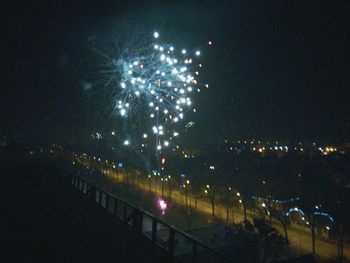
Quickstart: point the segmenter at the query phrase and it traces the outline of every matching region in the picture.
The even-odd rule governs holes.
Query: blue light
[[[324,216],[329,218],[332,223],[334,222],[334,220],[328,213],[322,212],[314,212],[313,215],[316,216]]]
[[[305,216],[304,212],[300,209],[296,207],[292,208],[291,208],[286,212],[286,216],[288,216],[293,212],[297,212],[301,214],[303,216]]]

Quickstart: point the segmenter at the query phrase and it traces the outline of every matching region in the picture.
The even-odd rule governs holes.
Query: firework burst
[[[196,49],[192,51],[187,51],[186,49],[178,50],[172,45],[159,42],[160,36],[158,32],[154,32],[153,37],[148,41],[143,41],[143,46],[134,50],[127,49],[121,53],[120,58],[116,60],[112,60],[112,71],[117,81],[113,82],[117,86],[116,93],[114,100],[114,108],[116,113],[121,117],[131,122],[135,123],[135,116],[142,117],[141,125],[138,126],[138,130],[142,129],[141,134],[139,131],[139,138],[133,138],[133,136],[127,136],[122,140],[125,146],[136,148],[143,148],[153,144],[158,161],[161,152],[168,148],[180,133],[178,129],[180,123],[185,119],[185,116],[189,111],[196,112],[196,108],[193,107],[192,97],[204,87],[208,88],[208,84],[203,85],[199,83],[198,78],[199,72],[202,66],[198,61],[201,55],[200,49]],[[154,144],[149,143],[153,139]],[[208,45],[212,45],[209,40]]]

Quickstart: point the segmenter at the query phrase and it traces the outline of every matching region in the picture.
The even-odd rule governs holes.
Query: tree
[[[166,183],[167,181],[168,187],[168,197],[169,201],[171,201],[172,185],[172,179],[171,175],[168,175],[165,179]]]
[[[280,222],[284,230],[284,235],[287,242],[287,243],[289,242],[288,237],[287,226],[289,222],[289,216],[287,212],[288,211],[288,207],[283,205],[278,208],[280,209],[272,208],[270,210],[270,214]]]
[[[329,196],[324,194],[330,192],[329,186],[331,185],[326,174],[322,163],[313,160],[312,162],[308,161],[304,163],[303,170],[304,178],[298,185],[301,201],[301,207],[305,214],[307,221],[307,225],[310,229],[312,241],[312,251],[314,255],[316,253],[315,244],[315,234],[317,219],[317,215],[315,212],[320,204],[324,204]]]
[[[238,202],[237,195],[237,191],[236,191],[231,187],[226,187],[228,186],[221,188],[220,195],[221,199],[220,200],[226,212],[226,221],[229,222],[229,214],[231,210],[235,206],[237,206]]]
[[[203,167],[200,160],[196,160],[192,162],[190,167],[189,168],[189,173],[191,176],[191,191],[192,195],[194,198],[194,205],[195,209],[197,208],[197,204],[198,198],[202,196],[202,192],[205,179],[203,175],[204,174]]]
[[[212,215],[215,216],[215,209],[216,195],[218,191],[218,187],[215,185],[209,186],[211,185],[207,184],[204,190],[205,196],[210,200],[212,211]]]
[[[221,189],[221,203],[223,206],[226,212],[226,221],[229,222],[229,215],[230,209],[232,205],[232,188],[230,187],[226,187],[223,189]]]
[[[253,168],[246,167],[235,170],[235,171],[233,175],[233,184],[238,191],[237,194],[241,201],[240,201],[243,207],[244,218],[244,222],[247,222],[247,208],[252,198],[251,197],[256,193],[259,186],[259,181],[257,178],[256,173],[251,169]]]
[[[344,246],[344,227],[347,226],[350,204],[350,192],[346,189],[337,189],[333,193],[328,200],[329,201],[325,206],[327,210],[334,218],[334,224],[337,235],[338,255],[339,262],[343,262],[344,258],[343,252]]]

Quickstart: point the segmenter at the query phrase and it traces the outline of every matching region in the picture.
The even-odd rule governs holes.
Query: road
[[[162,196],[162,186],[160,180],[156,181],[154,179],[151,181],[147,179],[145,181],[141,180],[135,180],[137,176],[124,173],[120,171],[117,173],[115,169],[100,169],[100,171],[103,175],[117,183],[126,183],[132,185],[141,191],[158,196]],[[303,254],[312,253],[312,241],[311,234],[302,229],[297,226],[288,227],[288,236],[292,250],[299,254]],[[333,241],[316,238],[315,246],[317,256],[326,259],[334,259],[337,255],[337,244]],[[169,190],[167,182],[164,182],[163,192],[163,196],[170,198],[172,205],[186,206],[186,194],[178,189],[171,189],[169,197]],[[198,211],[210,215],[212,214],[212,207],[209,200],[199,199],[197,200],[196,205],[193,197],[188,193],[187,200],[187,205],[188,209]],[[243,222],[244,218],[242,209],[230,210],[229,218],[229,222],[238,223]],[[227,217],[225,208],[220,205],[215,205],[215,217],[225,221]],[[349,244],[344,244],[344,257],[350,260],[350,248]],[[284,232],[282,226],[276,222],[272,222],[272,226],[278,230],[283,235]],[[91,167],[91,165],[87,159],[77,159],[84,167]],[[252,216],[248,212],[248,220],[252,221]],[[97,185],[99,183],[97,179],[96,181]]]

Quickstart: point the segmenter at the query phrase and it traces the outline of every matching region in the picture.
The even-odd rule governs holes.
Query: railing
[[[164,222],[148,212],[125,201],[111,193],[109,193],[87,181],[81,178],[80,174],[83,170],[75,166],[68,165],[61,162],[59,163],[55,162],[61,169],[67,172],[66,176],[74,187],[111,213],[122,221],[128,224],[140,237],[144,237],[146,241],[154,251],[167,255],[174,262],[189,262],[193,263],[200,262],[226,263],[234,261],[220,254],[216,251],[189,235]]]

